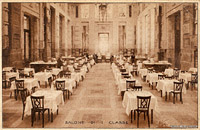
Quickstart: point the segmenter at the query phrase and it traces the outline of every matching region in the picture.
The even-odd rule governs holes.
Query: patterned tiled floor
[[[117,87],[115,84],[114,78],[109,63],[99,63],[94,66],[86,76],[85,81],[80,82],[79,86],[74,92],[70,99],[66,101],[64,105],[60,106],[58,115],[55,114],[53,123],[47,121],[47,115],[45,115],[45,127],[48,128],[136,128],[136,120],[132,124],[130,121],[130,116],[127,116],[125,112],[125,108],[122,107],[122,101],[121,97],[117,93]],[[143,82],[143,89],[152,92],[157,98],[158,104],[158,108],[154,112],[154,122],[151,126],[151,128],[160,128],[180,125],[184,125],[197,126],[197,90],[187,90],[187,94],[183,95],[183,99],[184,103],[182,105],[179,101],[174,104],[170,101],[166,101],[160,97],[160,93],[158,91],[150,89],[147,83]],[[30,116],[25,117],[24,120],[21,120],[22,108],[22,104],[20,100],[16,101],[12,98],[9,98],[10,90],[8,89],[3,89],[3,100],[2,104],[3,108],[3,128],[12,128],[16,127],[21,128],[31,128],[31,123]],[[143,115],[141,115],[140,124],[140,128],[148,128],[147,120],[142,119]],[[37,119],[33,127],[34,128],[40,128],[42,121]],[[140,77],[136,77],[137,79],[141,81]]]

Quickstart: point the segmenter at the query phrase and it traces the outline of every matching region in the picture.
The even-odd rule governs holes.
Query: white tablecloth
[[[76,80],[74,81],[80,82],[81,78],[81,74],[79,73],[72,72],[71,74],[71,78],[74,79]]]
[[[195,73],[197,72],[197,68],[190,68],[188,71],[188,72]]]
[[[191,73],[179,73],[179,79],[184,79],[186,84],[187,83],[189,82],[187,81],[191,81]]]
[[[73,87],[77,86],[76,85],[75,79],[61,78],[56,79],[53,83],[53,85],[51,85],[51,90],[56,90],[55,82],[58,81],[63,81],[64,79],[65,83],[65,88],[68,89],[72,94],[73,92]]]
[[[61,71],[61,69],[59,68],[52,68],[52,74],[57,76]]]
[[[15,77],[16,77],[17,80],[19,77],[19,73],[15,72],[6,72],[6,79],[8,82],[10,78]]]
[[[94,59],[93,58],[90,62],[91,65],[94,65],[95,63]]]
[[[74,72],[74,68],[73,65],[69,65],[67,66],[69,70],[69,71]]]
[[[139,73],[141,77],[142,78],[147,75],[148,71],[147,69],[141,69],[140,68]]]
[[[172,69],[165,69],[164,74],[169,75],[167,76],[172,76],[174,74],[174,70]]]
[[[40,88],[39,84],[37,79],[33,78],[22,78],[18,80],[24,80],[24,88],[28,88],[27,89],[30,93],[33,87],[37,87]],[[15,82],[12,82],[11,84],[11,88],[9,89],[13,90],[16,89],[16,85]]]
[[[49,108],[51,112],[55,113],[57,110],[59,105],[64,105],[63,94],[63,92],[62,91],[48,90],[39,90],[32,94],[32,96],[44,96],[44,106],[45,108]],[[32,105],[30,96],[28,96],[26,100],[25,112],[25,116],[31,115],[31,111]]]
[[[39,72],[34,74],[34,78],[38,80],[39,82],[40,80],[40,84],[45,85],[45,82],[48,82],[48,80],[51,76],[52,78],[52,73],[50,72]]]
[[[158,80],[158,82],[157,87],[156,87],[158,91],[162,90],[162,95],[165,96],[165,92],[169,92],[168,93],[172,90],[173,90],[174,82],[180,82],[177,80],[170,80],[167,79],[163,80]],[[186,88],[183,86],[182,92],[185,94],[186,94]]]
[[[147,80],[151,85],[156,82],[158,81],[158,75],[162,73],[148,73],[146,78],[146,82]]]
[[[157,106],[157,98],[151,93],[147,91],[126,91],[124,95],[124,98],[122,104],[125,109],[126,109],[126,113],[129,117],[129,115],[131,111],[132,110],[137,109],[137,96],[151,96],[150,104],[150,108],[148,109],[152,109],[156,110]]]
[[[32,71],[34,75],[35,71],[34,68],[24,68],[24,74],[25,74],[29,75],[30,74],[28,73]]]
[[[14,68],[12,67],[5,67],[4,66],[3,71],[9,72]]]
[[[121,91],[126,91],[126,80],[135,80],[136,81],[136,85],[139,86],[141,86],[141,84],[138,80],[134,79],[121,79],[119,80],[118,89],[118,95],[120,95]]]

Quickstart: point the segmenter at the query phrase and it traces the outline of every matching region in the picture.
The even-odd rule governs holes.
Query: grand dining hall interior
[[[2,128],[97,128],[101,129],[106,128],[118,129],[141,128],[198,128],[198,12],[198,2],[147,2],[122,2],[39,2],[2,2],[2,53],[1,57],[2,91]]]

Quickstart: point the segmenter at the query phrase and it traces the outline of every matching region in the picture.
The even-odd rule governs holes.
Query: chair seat
[[[135,109],[134,111],[147,112],[149,110],[146,108],[138,108],[140,109]]]
[[[176,91],[172,90],[169,92],[174,93],[181,93],[181,91]]]

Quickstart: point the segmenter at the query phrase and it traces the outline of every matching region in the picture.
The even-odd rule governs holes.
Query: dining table
[[[126,114],[129,116],[130,113],[136,109],[137,109],[137,96],[151,96],[150,104],[149,108],[151,111],[151,123],[153,123],[153,110],[157,111],[156,110],[157,106],[158,107],[157,103],[158,105],[157,101],[157,97],[152,94],[151,92],[147,91],[126,91],[124,95],[123,102],[122,100],[122,105],[125,109]]]
[[[13,67],[3,67],[3,71],[10,72],[13,70]]]
[[[152,84],[155,83],[158,81],[158,75],[164,75],[161,73],[157,73],[153,72],[155,73],[147,73],[146,80],[150,85],[154,85]]]
[[[34,74],[34,78],[38,80],[40,83],[40,85],[47,85],[45,84],[49,82],[49,78],[52,78],[52,73],[50,72],[39,72]]]
[[[158,91],[162,90],[161,96],[168,96],[166,94],[172,91],[170,90],[173,90],[174,84],[174,82],[181,82],[175,79],[169,80],[170,79],[165,79],[163,80],[158,80],[158,82],[156,88]],[[182,94],[186,94],[186,87],[183,86],[182,92],[184,93]]]
[[[6,81],[9,81],[9,79],[15,77],[17,80],[19,77],[19,73],[15,72],[6,72]]]
[[[34,75],[35,71],[34,68],[24,68],[24,74],[29,75],[30,72],[32,71]]]
[[[143,80],[145,76],[146,76],[148,72],[149,71],[145,68],[139,70],[139,75],[140,75]]]
[[[64,105],[63,94],[63,92],[61,91],[57,91],[49,89],[42,89],[40,90],[39,90],[32,94],[32,96],[44,96],[44,108],[48,108],[50,109],[51,117],[51,122],[53,122],[53,113],[57,112],[59,107],[62,105]],[[31,115],[31,111],[32,105],[31,98],[29,95],[26,99],[26,103],[24,113],[25,116],[27,116]]]
[[[136,81],[136,86],[141,86],[141,84],[139,80],[133,78],[129,79],[120,78],[122,79],[119,80],[118,89],[118,95],[120,95],[123,90],[123,92],[126,91],[126,83],[127,79],[129,81]]]
[[[168,76],[172,76],[174,74],[174,70],[171,68],[167,69],[165,69],[164,74]]]
[[[32,90],[32,88],[36,87],[40,88],[40,86],[38,82],[38,79],[34,78],[20,78],[17,80],[24,80],[24,88],[28,88],[27,89],[30,93]],[[15,90],[16,89],[16,85],[15,82],[12,82],[11,85],[10,90]]]
[[[65,81],[65,89],[69,90],[72,94],[73,92],[73,87],[77,86],[76,85],[75,79],[71,78],[57,78],[57,79],[53,81],[51,86],[51,90],[56,90],[56,85],[55,87],[56,81]]]

